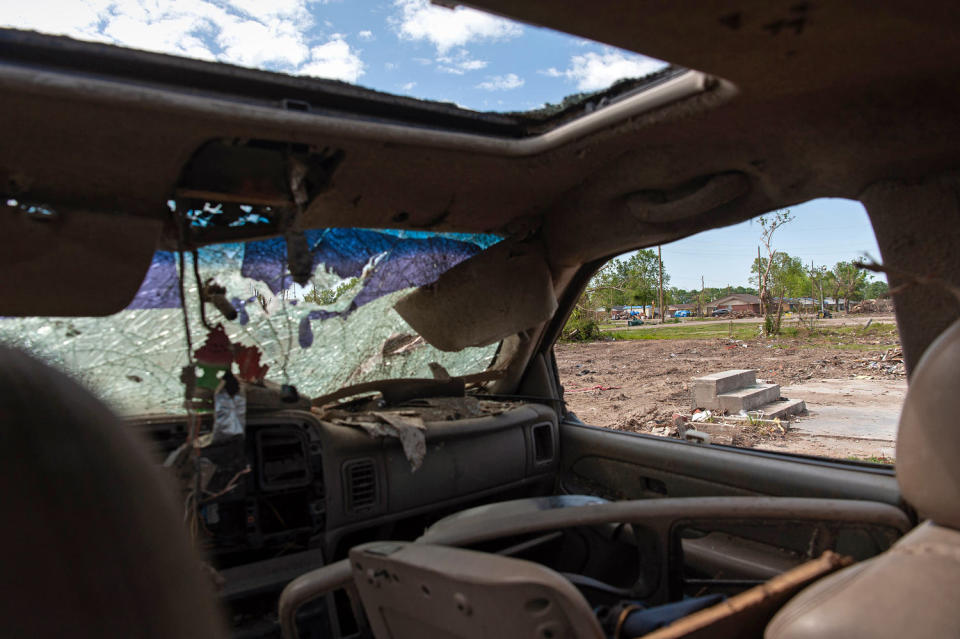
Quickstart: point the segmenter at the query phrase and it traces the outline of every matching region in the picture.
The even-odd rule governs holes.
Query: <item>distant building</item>
[[[785,297],[782,301],[784,312],[803,312],[812,313],[820,310],[820,304],[819,299],[810,297],[790,298]],[[846,310],[844,302],[828,297],[824,297],[824,308],[839,311]],[[771,300],[772,309],[776,310],[776,308],[781,302],[780,298],[774,296]]]
[[[667,313],[668,317],[676,316],[677,311],[685,311],[684,315],[690,316],[695,314],[697,309],[697,305],[692,303],[686,304],[672,304],[667,306]]]
[[[725,309],[731,312],[741,312],[759,314],[761,313],[760,298],[755,295],[738,293],[721,298],[706,305],[706,311],[708,315],[717,309]]]

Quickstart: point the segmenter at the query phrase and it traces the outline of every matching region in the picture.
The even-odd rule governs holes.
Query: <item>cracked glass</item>
[[[354,229],[324,229],[305,232],[312,259],[312,279],[305,287],[294,283],[286,267],[286,243],[282,238],[246,243],[222,244],[199,249],[197,271],[201,283],[212,281],[226,290],[223,296],[238,316],[229,322],[211,302],[204,305],[207,322],[212,326],[221,323],[231,343],[259,348],[268,381],[294,384],[302,396],[315,397],[351,384],[387,378],[432,377],[430,363],[438,363],[454,376],[485,370],[493,360],[498,344],[443,353],[429,345],[393,310],[393,305],[413,288],[433,282],[448,269],[501,240],[500,236],[488,235]],[[180,300],[177,253],[157,251],[139,291],[127,308],[106,318],[0,318],[0,341],[27,351],[71,374],[123,414],[183,413],[184,392],[180,371],[188,362],[188,347]],[[185,255],[184,287],[193,351],[201,347],[209,331],[201,321],[198,286],[190,253]]]

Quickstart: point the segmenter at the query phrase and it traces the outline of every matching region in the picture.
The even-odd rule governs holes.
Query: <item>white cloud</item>
[[[512,90],[523,86],[526,82],[513,72],[505,75],[488,76],[487,80],[477,85],[476,88],[492,91]]]
[[[368,41],[374,39],[373,31],[369,30],[362,30],[357,33],[359,39]]]
[[[463,46],[475,40],[501,40],[519,36],[523,29],[516,23],[468,8],[458,7],[453,10],[432,5],[426,0],[395,0],[394,5],[400,9],[400,15],[393,20],[401,39],[418,41],[425,40],[433,44],[441,56],[454,47]]]
[[[325,44],[312,48],[310,62],[298,69],[298,74],[337,79],[354,83],[364,74],[364,63],[343,39],[333,39]]]
[[[226,5],[255,20],[265,22],[281,19],[290,19],[312,21],[306,2],[302,0],[228,0]]]
[[[643,56],[626,54],[616,51],[608,50],[603,53],[591,52],[571,57],[570,66],[562,71],[555,68],[548,68],[540,73],[552,77],[562,77],[577,84],[577,88],[582,91],[593,91],[607,88],[617,81],[626,78],[642,77],[665,67],[667,63]]]
[[[171,0],[164,2],[153,0],[32,0],[15,7],[0,9],[0,25],[30,29],[146,50],[290,73],[298,73],[343,79],[353,82],[363,73],[364,64],[339,34],[308,34],[314,25],[309,5],[318,0]]]
[[[215,42],[222,48],[221,54],[217,56],[219,60],[250,67],[294,71],[310,57],[310,48],[295,24],[285,21],[271,21],[267,24],[254,20],[225,20],[217,25],[220,30]]]
[[[33,2],[7,2],[0,11],[0,25],[41,31],[48,33],[93,39],[97,32],[98,17],[111,4],[111,0],[76,0],[59,4],[55,6],[54,2],[38,0]]]
[[[452,55],[442,55],[437,58],[437,70],[446,73],[461,75],[468,71],[478,70],[486,67],[489,62],[482,60],[472,59],[466,49],[460,49]]]
[[[414,82],[408,82],[404,84],[399,87],[404,91],[409,91],[413,89],[416,85],[418,83]]]

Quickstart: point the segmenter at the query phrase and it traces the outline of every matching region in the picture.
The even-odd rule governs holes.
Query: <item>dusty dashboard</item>
[[[409,444],[395,433],[374,432],[367,426],[376,421],[366,409],[319,414],[298,410],[283,410],[248,415],[245,436],[196,448],[195,455],[184,455],[187,431],[186,418],[156,417],[130,420],[133,425],[146,433],[170,470],[179,476],[186,503],[196,499],[197,521],[191,523],[194,536],[229,583],[231,570],[242,570],[246,576],[260,563],[266,571],[284,557],[310,553],[310,563],[336,559],[358,540],[386,534],[414,538],[433,520],[467,506],[510,497],[544,494],[552,492],[559,453],[557,414],[547,405],[508,402],[479,404],[473,398],[448,399],[442,410],[431,410],[430,400],[394,411],[422,417],[423,446],[419,460],[411,457]],[[469,402],[451,411],[449,401]]]

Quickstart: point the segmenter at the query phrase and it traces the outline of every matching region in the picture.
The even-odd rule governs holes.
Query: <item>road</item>
[[[687,320],[681,319],[680,324],[672,323],[661,324],[657,323],[646,323],[642,326],[632,327],[603,328],[604,331],[617,330],[655,329],[663,327],[694,326],[704,326],[733,323],[740,324],[755,324],[761,322],[761,318],[749,318],[733,319]],[[856,326],[863,325],[871,320],[875,323],[895,323],[895,318],[892,314],[884,315],[865,315],[858,314],[817,320],[818,325],[827,327],[838,326]],[[797,316],[783,318],[784,326],[788,326],[797,322]]]

